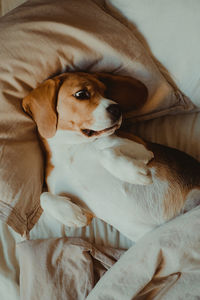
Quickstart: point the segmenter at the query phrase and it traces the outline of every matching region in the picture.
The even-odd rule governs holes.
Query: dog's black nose
[[[106,109],[108,111],[111,116],[113,121],[116,121],[120,118],[121,114],[121,110],[118,104],[113,104],[109,105]]]

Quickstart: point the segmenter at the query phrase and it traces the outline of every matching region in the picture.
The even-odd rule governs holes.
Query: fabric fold
[[[135,300],[150,299],[175,300],[179,299],[186,300],[199,299],[200,291],[199,279],[200,275],[200,206],[191,211],[174,219],[146,235],[127,251],[118,261],[98,282],[87,298],[87,300]]]
[[[18,244],[17,249],[19,257],[20,269],[20,300],[36,300],[40,299],[45,300],[78,300],[85,299],[96,283],[100,278],[116,261],[123,252],[124,251],[110,248],[105,248],[101,247],[101,250],[89,243],[79,238],[60,238],[56,239],[50,239],[26,241]]]

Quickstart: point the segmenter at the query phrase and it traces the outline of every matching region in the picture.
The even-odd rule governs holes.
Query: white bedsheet
[[[200,1],[170,0],[168,3],[174,2],[169,10],[169,6],[163,6],[164,1],[130,0],[113,0],[117,8],[137,25],[137,29],[144,35],[153,53],[166,68],[170,71],[178,86],[198,105],[200,102],[200,74],[199,69],[200,57],[196,63],[196,67],[192,60],[196,54],[196,51],[200,52],[200,42],[196,40],[196,28],[197,24],[194,19],[200,10]],[[168,116],[134,125],[133,128],[134,132],[148,140],[174,147],[184,151],[200,160],[200,113],[195,113],[186,115]],[[93,220],[92,224],[86,228],[74,230],[65,227],[61,224],[47,215],[43,214],[39,221],[30,233],[30,239],[67,236],[80,236],[87,239],[92,242],[105,245],[127,249],[132,245],[132,242],[119,233],[112,227],[98,220]],[[18,259],[15,248],[15,244],[25,239],[16,233],[4,223],[0,222],[0,300],[15,300],[19,299],[19,270]],[[183,38],[182,26],[180,26],[180,18],[188,20],[187,35],[190,35],[190,40],[184,44],[179,45],[177,41],[180,34]],[[182,9],[180,14],[174,14],[174,10],[181,1]],[[172,42],[168,44],[166,39],[161,41],[164,31],[168,29],[167,38]],[[154,2],[154,9],[152,17],[148,12],[148,8],[153,4]],[[178,52],[174,58],[173,54],[173,47]],[[185,56],[190,58],[185,61]],[[164,9],[165,11],[164,17],[162,17]],[[187,51],[191,51],[189,57]]]

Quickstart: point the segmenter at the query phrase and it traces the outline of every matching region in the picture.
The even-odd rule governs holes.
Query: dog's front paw
[[[130,164],[129,172],[130,172],[128,177],[127,178],[126,182],[133,184],[146,185],[152,184],[152,175],[149,168],[146,164],[145,162],[141,161],[132,160],[132,165]]]
[[[46,193],[41,194],[40,199],[43,210],[48,214],[52,216],[59,221],[65,225],[71,227],[82,227],[86,226],[90,224],[93,218],[93,214],[80,207],[72,202],[71,201],[68,197],[55,195],[48,192],[44,192]]]
[[[101,151],[101,156],[99,156],[100,161],[106,170],[114,176],[122,181],[124,181],[133,184],[147,185],[152,183],[152,176],[149,168],[147,164],[146,165],[146,160],[144,161],[143,157],[139,160],[133,158],[125,155],[120,152],[116,153],[116,149],[109,149],[111,148]],[[151,160],[152,156],[151,151],[149,157]]]
[[[134,159],[136,161],[146,164],[154,158],[154,156],[153,152],[149,150],[142,144],[136,143],[132,141],[128,140],[124,145],[120,145],[119,147],[115,149],[116,153],[116,155],[122,155],[127,156]]]

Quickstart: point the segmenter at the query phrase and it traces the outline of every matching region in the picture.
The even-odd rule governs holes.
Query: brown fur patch
[[[149,163],[149,167],[153,167],[156,171],[156,175],[163,181],[167,181],[169,185],[168,190],[165,196],[164,203],[164,215],[167,221],[180,213],[183,207],[187,197],[187,195],[192,189],[200,187],[200,163],[196,160],[190,156],[178,150],[161,145],[151,143],[147,143],[147,148],[154,153],[154,159]]]
[[[123,138],[126,138],[133,141],[137,143],[144,144],[142,145],[146,146],[146,143],[140,138],[129,132],[127,132],[122,130],[118,130],[117,132],[116,130],[116,135]]]
[[[52,153],[48,143],[46,139],[42,138],[41,137],[43,148],[44,146],[45,160],[45,181],[48,188],[48,190],[50,190],[48,186],[47,180],[54,168],[53,164],[51,163]]]
[[[99,73],[95,74],[99,80],[103,82],[107,88],[105,92],[106,98],[116,101],[120,106],[122,110],[124,113],[139,109],[140,108],[146,103],[148,96],[148,91],[145,85],[140,81],[131,77],[105,73]]]
[[[35,121],[37,125],[38,130],[41,136],[47,138],[51,137],[56,133],[57,118],[56,109],[57,93],[60,87],[61,82],[57,79],[49,79],[43,83],[35,89],[26,97],[22,100],[22,105],[24,109]]]

